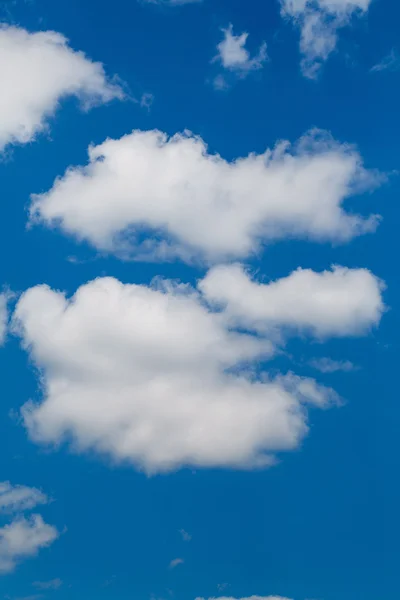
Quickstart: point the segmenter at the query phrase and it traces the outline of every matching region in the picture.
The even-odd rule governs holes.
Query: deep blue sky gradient
[[[399,192],[400,72],[371,73],[369,69],[399,44],[400,5],[394,0],[375,0],[367,17],[341,33],[337,53],[330,58],[316,82],[303,78],[299,69],[298,32],[280,18],[278,2],[270,0],[216,0],[170,9],[141,4],[135,0],[37,0],[30,2],[2,2],[2,19],[32,29],[53,29],[67,35],[73,47],[104,63],[108,74],[118,74],[137,99],[146,91],[155,95],[150,113],[133,101],[100,107],[84,115],[73,101],[63,102],[48,132],[30,145],[9,150],[0,164],[0,182],[3,211],[0,226],[0,280],[17,292],[41,282],[73,293],[79,285],[101,274],[113,275],[126,282],[148,282],[157,274],[194,281],[203,271],[177,263],[163,265],[119,262],[116,258],[98,257],[92,249],[39,227],[26,230],[28,195],[47,190],[68,165],[85,163],[88,145],[138,129],[158,128],[171,134],[186,128],[203,137],[210,149],[229,159],[263,150],[280,139],[294,140],[313,126],[329,130],[336,139],[356,144],[369,167],[389,173],[388,182],[372,194],[353,200],[356,210],[383,214],[383,221],[376,234],[365,236],[341,247],[286,241],[267,248],[260,260],[252,262],[266,278],[282,277],[298,266],[321,270],[335,263],[351,267],[367,267],[387,282],[385,301],[390,308],[378,330],[365,339],[331,341],[323,346],[296,341],[289,346],[299,365],[282,356],[274,365],[306,375],[316,375],[305,363],[310,357],[321,356],[350,360],[362,367],[356,372],[318,376],[321,381],[334,387],[346,401],[341,408],[311,413],[310,434],[299,451],[283,456],[281,464],[269,471],[251,472],[184,470],[171,475],[148,478],[127,468],[116,467],[96,456],[74,456],[65,448],[51,452],[30,443],[21,424],[11,415],[28,399],[37,396],[36,377],[14,338],[0,349],[2,384],[0,408],[0,479],[40,487],[55,499],[42,511],[47,521],[67,530],[60,539],[34,559],[23,563],[14,574],[0,578],[0,597],[21,598],[36,593],[30,583],[60,577],[65,583],[60,590],[46,594],[60,600],[148,600],[152,597],[179,600],[219,595],[217,584],[229,583],[223,593],[238,597],[275,594],[299,600],[393,600],[399,596],[400,529],[399,436],[399,326],[400,287],[398,263]],[[209,82],[217,71],[210,62],[221,36],[219,28],[232,22],[236,31],[249,31],[249,46],[254,50],[266,39],[270,61],[263,70],[235,83],[228,92],[217,93]],[[177,530],[183,528],[192,534],[191,542],[183,542]],[[185,563],[170,571],[168,563],[179,556]]]

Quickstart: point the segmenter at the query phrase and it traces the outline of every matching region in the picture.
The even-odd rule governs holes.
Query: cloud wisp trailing
[[[338,40],[338,31],[342,28],[350,25],[354,17],[358,17],[366,14],[372,0],[281,0],[281,12],[284,17],[291,19],[300,30],[300,49],[302,56],[301,66],[303,74],[307,77],[312,79],[317,77],[323,64],[336,48]]]

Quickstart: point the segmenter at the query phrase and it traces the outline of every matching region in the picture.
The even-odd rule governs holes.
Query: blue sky
[[[17,0],[0,2],[0,70],[3,90],[0,102],[0,181],[4,215],[1,220],[0,317],[7,299],[8,315],[0,357],[3,387],[0,408],[0,597],[10,599],[189,600],[214,598],[308,600],[370,600],[395,598],[398,588],[399,487],[397,434],[400,422],[397,381],[400,286],[396,264],[398,205],[399,6],[392,0],[367,0],[307,3],[252,0],[206,0],[174,6],[142,1]],[[264,156],[283,139],[292,143]]]

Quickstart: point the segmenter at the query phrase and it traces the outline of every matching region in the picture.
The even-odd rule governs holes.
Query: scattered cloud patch
[[[143,93],[141,97],[140,102],[140,106],[145,109],[149,111],[154,101],[154,97],[153,94],[149,93]]]
[[[49,581],[40,582],[42,581],[33,582],[32,586],[39,590],[55,590],[59,589],[62,585],[63,583],[61,579],[57,578],[54,579]]]
[[[213,80],[213,84],[214,88],[215,89],[219,91],[225,91],[229,89],[230,87],[226,79],[222,74],[218,74]]]
[[[181,535],[183,541],[187,542],[191,541],[192,537],[188,532],[183,529],[179,530],[179,532]]]
[[[11,523],[0,528],[0,574],[5,574],[13,571],[19,562],[27,558],[35,556],[41,549],[50,546],[57,538],[59,534],[55,528],[45,523],[40,515],[34,515],[27,519],[23,517],[15,519]]]
[[[0,96],[0,152],[9,144],[23,144],[32,141],[38,133],[46,128],[49,119],[55,112],[61,99],[70,96],[78,97],[84,108],[88,109],[95,105],[123,98],[125,94],[119,85],[107,79],[102,63],[94,63],[82,53],[72,50],[68,44],[68,40],[60,34],[52,31],[29,32],[23,28],[3,25],[0,28],[0,77],[2,84],[2,92]]]
[[[168,568],[173,569],[180,565],[184,564],[184,560],[181,558],[177,558],[172,560],[171,561]]]
[[[214,57],[213,62],[218,61],[224,69],[234,72],[241,77],[245,76],[251,71],[260,70],[264,65],[268,58],[267,53],[267,46],[265,42],[262,43],[256,55],[252,57],[246,47],[249,33],[245,32],[238,35],[234,35],[232,23],[227,29],[222,29],[225,38],[217,45],[217,55]]]
[[[395,49],[392,49],[390,53],[382,59],[379,63],[375,65],[371,68],[371,72],[394,71],[400,70],[400,57],[398,53]]]
[[[88,242],[97,249],[124,257],[162,261],[177,258],[188,262],[201,260],[210,262],[245,258],[259,251],[263,245],[284,238],[300,238],[317,241],[343,242],[376,229],[379,217],[358,215],[351,211],[349,197],[373,189],[382,182],[382,176],[366,170],[356,149],[348,145],[337,143],[328,133],[314,130],[306,134],[294,146],[285,141],[259,155],[253,153],[230,162],[209,153],[203,140],[187,132],[170,137],[158,131],[135,131],[119,139],[109,139],[99,145],[89,147],[89,162],[86,166],[70,167],[48,192],[32,197],[30,220],[61,228],[67,234]]]
[[[19,485],[13,485],[9,482],[0,482],[0,512],[10,513],[19,512],[32,509],[38,505],[42,504],[46,504],[48,500],[47,496],[37,489]]]
[[[336,361],[326,357],[314,359],[309,362],[310,366],[323,373],[348,372],[356,370],[357,368],[352,362],[348,361]]]
[[[338,31],[342,28],[350,25],[353,18],[365,15],[369,8],[371,0],[280,0],[282,16],[292,19],[301,32],[300,50],[303,57],[301,64],[302,71],[305,76],[312,79],[317,77],[321,67],[335,49],[338,41]]]

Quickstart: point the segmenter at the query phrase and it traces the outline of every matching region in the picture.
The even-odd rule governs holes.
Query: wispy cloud
[[[183,529],[180,529],[179,532],[181,534],[183,541],[187,542],[191,541],[192,537],[188,532]]]
[[[348,372],[356,370],[357,368],[353,363],[347,360],[345,361],[336,361],[331,359],[327,357],[322,357],[324,358],[312,359],[309,363],[309,365],[314,368],[323,373],[332,373],[340,371],[344,372]]]
[[[322,65],[335,50],[338,40],[338,32],[341,28],[351,25],[353,17],[365,15],[368,11],[371,0],[337,0],[333,1],[321,0],[281,0],[281,13],[283,17],[291,19],[300,30],[300,50],[302,55],[301,68],[304,76],[314,80],[317,76]]]
[[[223,68],[232,71],[242,76],[246,75],[251,71],[259,70],[263,67],[268,58],[267,53],[267,46],[265,42],[262,43],[256,55],[252,57],[246,47],[249,34],[246,31],[238,35],[234,35],[232,23],[226,29],[222,29],[225,38],[217,45],[217,55],[213,58],[212,63],[217,61],[222,64]]]
[[[54,590],[58,589],[62,586],[63,582],[60,578],[55,578],[55,579],[48,581],[40,582],[42,581],[37,581],[32,584],[33,587],[40,590]]]
[[[149,111],[154,101],[154,98],[153,94],[149,93],[143,93],[140,100],[140,105],[141,107],[146,109]]]
[[[46,504],[48,500],[47,496],[38,489],[20,485],[13,485],[9,482],[0,482],[0,512],[11,513],[19,512],[31,509],[40,504]]]
[[[169,565],[169,569],[173,569],[182,564],[184,564],[184,560],[181,558],[176,558],[172,560],[171,561]]]
[[[396,50],[392,49],[389,54],[384,57],[379,63],[373,66],[370,70],[372,72],[379,72],[388,70],[389,71],[395,71],[400,69],[400,57]]]

